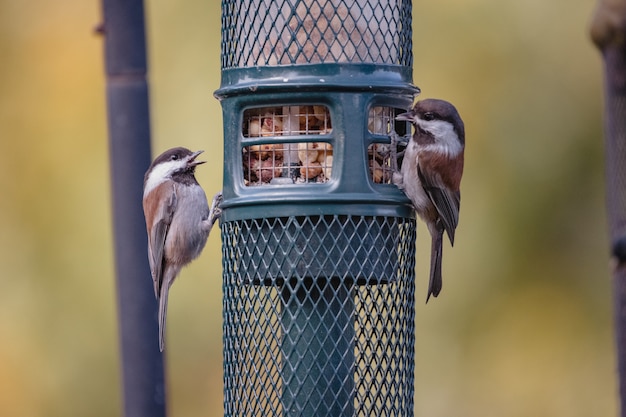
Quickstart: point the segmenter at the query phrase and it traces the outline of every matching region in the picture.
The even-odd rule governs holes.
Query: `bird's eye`
[[[176,154],[173,155],[169,158],[172,160],[176,160],[178,159],[178,155],[174,155]]]
[[[427,112],[423,115],[423,119],[427,121],[430,121],[435,119],[435,114],[432,112]]]

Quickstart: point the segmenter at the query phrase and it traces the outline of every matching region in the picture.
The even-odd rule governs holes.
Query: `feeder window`
[[[377,184],[389,184],[391,183],[393,171],[392,171],[390,155],[390,145],[381,143],[371,143],[368,148],[368,161],[371,180]]]
[[[244,112],[242,130],[245,145],[242,150],[243,174],[245,185],[249,186],[291,184],[325,183],[330,180],[332,173],[333,149],[329,139],[315,140],[315,136],[329,136],[332,130],[329,108],[322,105],[303,105],[299,106],[270,107],[249,109]],[[313,136],[302,140],[297,137],[306,135]]]
[[[388,184],[392,183],[392,179],[393,169],[391,161],[391,152],[389,136],[394,133],[400,136],[404,135],[406,127],[406,122],[397,122],[395,119],[396,115],[405,112],[405,110],[379,106],[370,108],[368,115],[368,130],[370,134],[383,136],[380,141],[376,141],[368,146],[368,162],[371,180],[377,184]],[[402,163],[398,161],[398,167]]]
[[[378,135],[389,135],[394,127],[396,114],[403,112],[403,109],[396,113],[396,109],[389,107],[382,107],[373,107],[369,110],[368,119],[368,129],[370,133]]]

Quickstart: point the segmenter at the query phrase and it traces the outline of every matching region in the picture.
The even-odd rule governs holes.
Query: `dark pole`
[[[147,239],[142,208],[143,176],[151,161],[150,128],[148,95],[146,45],[143,0],[102,0],[104,23],[100,29],[105,36],[105,63],[106,67],[109,143],[113,209],[113,216],[119,327],[123,381],[124,417],[162,417],[166,415],[163,359],[158,347],[157,304],[154,296],[147,255]]]
[[[605,126],[607,211],[612,249],[615,267],[613,271],[614,306],[617,352],[621,405],[621,416],[626,417],[626,41],[626,0],[600,0],[591,25],[591,38],[602,53],[604,62],[605,106]]]

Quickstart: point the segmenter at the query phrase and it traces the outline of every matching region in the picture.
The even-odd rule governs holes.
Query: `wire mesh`
[[[244,138],[254,140],[254,144],[244,146],[242,150],[242,158],[243,178],[246,186],[255,186],[269,184],[285,184],[278,179],[287,179],[291,184],[326,183],[332,177],[333,149],[331,142],[332,124],[328,107],[321,105],[298,105],[296,106],[263,107],[246,110],[243,115],[242,134]],[[284,142],[281,138],[303,136],[303,141]],[[262,141],[253,138],[267,138]]]
[[[325,183],[332,179],[332,169],[334,160],[332,126],[330,111],[325,105],[304,105],[293,106],[261,107],[249,109],[243,112],[242,133],[243,138],[242,159],[243,180],[245,186],[274,185],[284,185],[288,179],[288,183],[302,184]],[[395,121],[395,116],[405,110],[382,106],[374,106],[368,112],[368,131],[376,140],[368,146],[368,167],[370,180],[376,184],[390,184],[393,174],[388,136],[393,133],[404,133],[404,123]],[[297,141],[292,138],[302,136],[306,141]],[[291,138],[289,142],[284,141],[287,137]]]
[[[413,415],[415,220],[397,217],[328,215],[253,219],[224,222],[222,226],[224,283],[224,348],[225,415],[230,416],[344,416]]]
[[[370,109],[368,113],[368,132],[378,138],[372,143],[368,145],[368,167],[371,180],[376,184],[391,184],[394,166],[401,166],[401,161],[397,161],[394,165],[391,159],[392,155],[389,142],[389,136],[392,134],[398,134],[398,136],[403,136],[406,128],[406,124],[395,120],[396,115],[404,112],[404,110],[390,107],[380,106],[375,106]],[[403,146],[399,147],[400,152]]]
[[[234,0],[222,0],[222,69],[262,66],[321,63],[373,63],[412,66],[411,13],[411,0],[252,0],[248,1]]]

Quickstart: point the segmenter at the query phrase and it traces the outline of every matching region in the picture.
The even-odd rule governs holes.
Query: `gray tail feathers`
[[[430,276],[428,292],[426,301],[427,303],[431,295],[437,298],[442,288],[442,254],[443,232],[443,228],[438,228],[432,235],[431,253]]]
[[[167,309],[168,297],[169,287],[168,283],[164,283],[161,289],[161,293],[159,299],[158,324],[159,322],[159,346],[161,353],[164,349],[164,345]]]

